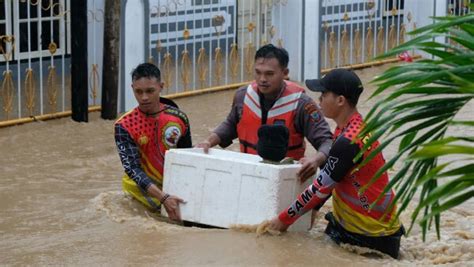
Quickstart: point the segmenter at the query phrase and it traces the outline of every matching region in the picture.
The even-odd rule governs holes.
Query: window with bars
[[[15,48],[12,57],[13,60],[27,59],[32,59],[54,55],[61,55],[70,53],[66,50],[67,36],[69,36],[69,29],[66,18],[69,13],[66,12],[69,0],[49,0],[45,1],[37,0],[6,0],[0,2],[0,36],[13,36],[15,44]],[[2,41],[0,44],[2,51],[6,51],[7,47],[6,43]],[[6,61],[2,56],[1,61]]]

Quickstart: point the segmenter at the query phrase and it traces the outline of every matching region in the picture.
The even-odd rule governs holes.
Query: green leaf
[[[474,126],[474,121],[451,121],[450,124],[453,125],[459,125],[470,126]]]
[[[468,147],[457,145],[434,145],[430,146],[427,146],[419,150],[409,157],[410,160],[415,159],[424,159],[443,156],[453,154],[463,154],[474,155],[474,147]]]
[[[416,137],[417,131],[410,131],[405,135],[399,145],[398,151],[404,150],[408,145],[410,145],[414,138]]]
[[[421,222],[425,222],[426,221],[430,218],[442,212],[450,209],[463,203],[473,197],[474,197],[474,190],[469,191],[458,196],[454,197],[448,201],[442,204],[438,207],[432,209],[431,213],[425,215]]]

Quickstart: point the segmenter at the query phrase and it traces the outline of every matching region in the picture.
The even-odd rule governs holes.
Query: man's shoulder
[[[136,112],[137,112],[137,108],[134,108],[130,110],[121,115],[115,122],[114,124],[116,125],[120,124],[129,118]]]
[[[234,95],[234,99],[233,100],[234,104],[239,103],[243,103],[243,101],[245,97],[247,91],[248,85],[246,85],[237,89]]]
[[[356,117],[351,119],[346,127],[346,128],[343,134],[344,136],[352,141],[355,140],[355,141],[359,140],[357,137],[363,126],[363,121],[361,117],[359,116]]]
[[[167,105],[165,105],[165,108],[164,113],[170,115],[174,116],[179,118],[187,124],[189,123],[188,118],[185,112],[184,112],[178,108],[173,106]]]
[[[249,85],[244,85],[246,86],[242,86],[237,89],[235,93],[236,96],[243,95],[245,95],[247,91]]]

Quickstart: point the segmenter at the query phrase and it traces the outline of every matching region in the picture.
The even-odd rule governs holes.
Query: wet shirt
[[[115,123],[115,140],[121,161],[127,175],[136,182],[138,186],[145,190],[149,187],[152,182],[151,178],[146,174],[141,165],[141,161],[139,145],[134,140],[131,135],[121,123]],[[165,106],[167,107],[160,112],[166,112],[168,116],[175,116],[182,120],[185,125],[186,130],[176,144],[176,148],[188,148],[192,147],[191,134],[188,120],[184,113],[175,108],[170,106]],[[156,136],[160,134],[158,128],[155,132]],[[162,138],[157,138],[157,140],[162,140]]]
[[[294,223],[298,218],[311,209],[319,209],[332,195],[334,212],[339,222],[345,229],[356,233],[373,236],[382,236],[391,234],[399,229],[399,225],[396,221],[393,225],[390,220],[395,219],[393,215],[396,209],[392,208],[385,219],[382,215],[387,211],[388,205],[394,197],[393,192],[386,193],[385,197],[386,201],[377,202],[372,211],[368,207],[374,202],[388,182],[388,177],[385,173],[362,194],[358,194],[358,189],[368,183],[372,177],[385,163],[380,152],[370,161],[360,169],[356,166],[362,161],[354,162],[353,158],[360,152],[363,141],[359,142],[356,138],[362,124],[362,116],[356,112],[351,117],[348,123],[343,129],[337,128],[335,132],[334,141],[325,164],[318,176],[309,187],[305,189],[291,205],[279,215],[280,220],[288,225]],[[352,204],[348,205],[341,200],[341,196]]]
[[[329,126],[316,103],[306,94],[302,94],[298,102],[294,124],[296,131],[304,135],[316,150],[328,155],[331,144],[331,137],[332,135]],[[237,130],[237,125],[241,118],[247,86],[238,89],[234,97],[232,107],[225,121],[222,122],[213,132],[218,135],[221,140],[220,146],[225,147],[229,146],[232,142],[232,140],[238,137]],[[262,111],[263,113],[262,120],[265,120],[266,114],[271,108],[278,98],[274,100],[267,100],[261,94],[259,99],[262,99]]]

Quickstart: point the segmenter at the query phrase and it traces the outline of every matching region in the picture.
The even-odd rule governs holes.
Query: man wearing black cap
[[[286,156],[299,160],[302,166],[297,176],[303,181],[315,174],[316,170],[326,159],[331,143],[331,134],[329,126],[323,117],[316,103],[305,93],[303,88],[295,83],[285,80],[289,72],[288,67],[289,57],[287,51],[269,44],[262,47],[255,54],[255,81],[249,85],[238,89],[234,97],[232,108],[225,121],[220,124],[207,139],[196,146],[204,149],[205,153],[211,147],[218,145],[225,147],[231,144],[233,139],[239,138],[241,152],[253,154],[259,153],[262,157],[270,156],[269,161],[281,158],[272,156],[274,150],[278,155],[284,143],[286,147]],[[312,157],[304,157],[305,147],[304,136],[318,152]],[[284,141],[285,131],[274,125],[280,125],[288,129],[288,141]],[[261,125],[269,125],[261,129]],[[263,142],[260,137],[266,138]],[[277,143],[278,139],[284,142]]]
[[[333,203],[333,211],[326,214],[325,219],[329,222],[325,231],[337,244],[346,243],[378,250],[395,258],[399,256],[400,237],[405,233],[403,227],[396,217],[396,206],[391,204],[395,196],[393,191],[386,193],[379,201],[375,202],[389,181],[386,171],[371,185],[363,193],[359,194],[359,189],[367,184],[378,170],[386,163],[380,152],[367,164],[360,167],[362,159],[357,162],[352,162],[370,136],[359,138],[357,136],[363,126],[362,117],[356,107],[359,97],[363,90],[362,83],[355,73],[349,70],[341,69],[335,69],[319,80],[307,80],[306,85],[311,91],[321,92],[320,103],[323,114],[337,123],[337,127],[333,136],[333,143],[326,162],[317,178],[291,205],[272,220],[269,229],[284,231],[301,216],[312,209],[318,210],[332,195]],[[364,153],[364,157],[379,146],[378,142],[372,145],[368,151]]]

